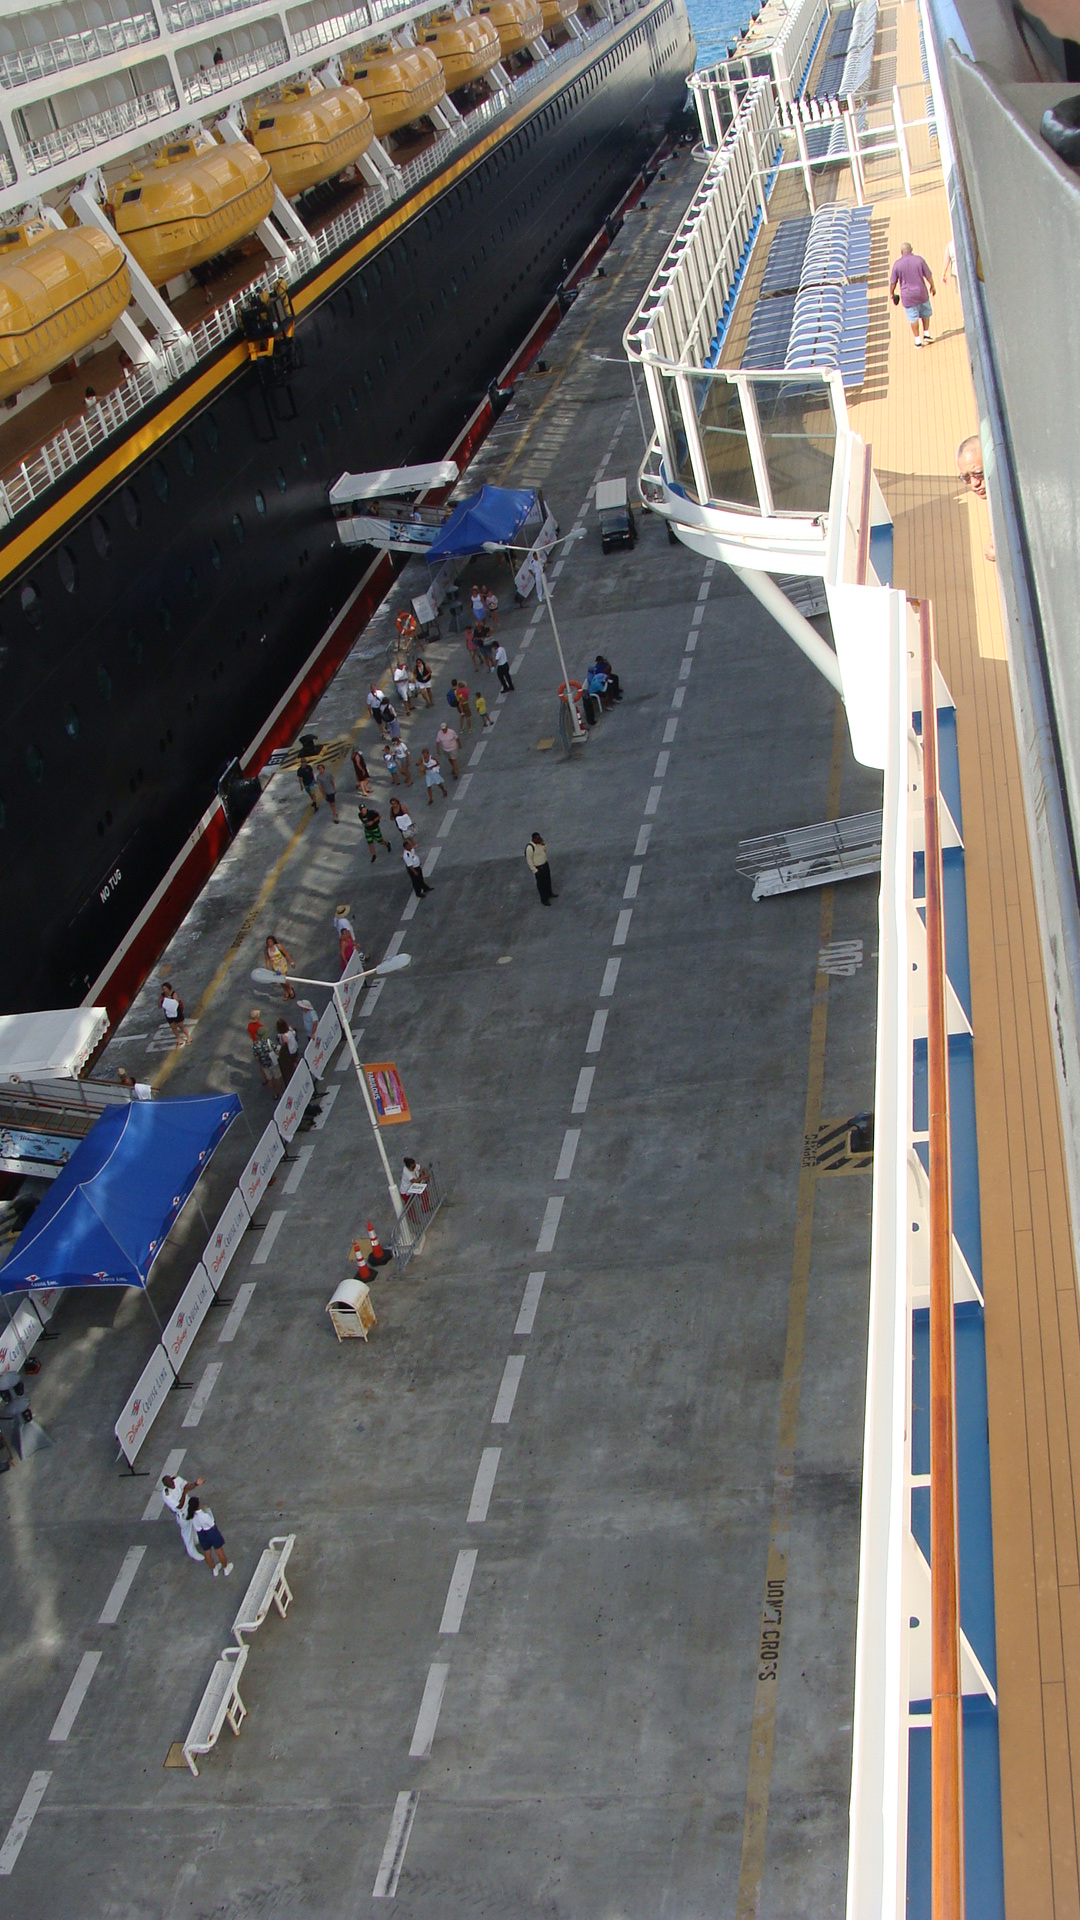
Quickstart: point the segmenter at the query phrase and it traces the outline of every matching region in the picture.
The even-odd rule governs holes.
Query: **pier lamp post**
[[[395,1218],[401,1218],[404,1207],[387,1155],[343,1000],[340,996],[341,983],[287,974],[282,975],[264,967],[256,967],[251,970],[251,980],[260,986],[279,984],[282,980],[325,989],[331,992],[341,1023],[385,1175]],[[387,976],[411,965],[411,954],[399,953],[387,958],[374,967],[349,977],[353,980]]]
[[[571,694],[570,680],[554,613],[552,590],[546,576],[544,559],[537,554],[533,568],[538,598],[546,604],[565,689],[570,722],[571,743],[585,741],[588,735]],[[515,552],[529,555],[534,552],[533,548],[510,546],[497,542],[484,542],[484,551],[494,554]],[[584,528],[579,528],[553,542],[552,546],[571,543],[584,536]]]

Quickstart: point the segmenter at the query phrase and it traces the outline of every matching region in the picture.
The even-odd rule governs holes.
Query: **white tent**
[[[106,1009],[99,1007],[79,1007],[14,1015],[0,1015],[0,1082],[27,1081],[77,1077],[108,1030],[109,1021]]]

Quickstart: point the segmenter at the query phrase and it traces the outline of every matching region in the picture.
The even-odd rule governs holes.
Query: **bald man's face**
[[[986,488],[981,449],[977,447],[964,448],[958,459],[958,470],[964,482],[976,496],[982,499],[986,499]]]

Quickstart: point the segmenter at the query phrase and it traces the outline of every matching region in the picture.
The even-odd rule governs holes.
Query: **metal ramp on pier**
[[[752,899],[756,901],[764,898],[881,871],[882,811],[876,811],[741,841],[737,848],[736,871],[753,881]]]

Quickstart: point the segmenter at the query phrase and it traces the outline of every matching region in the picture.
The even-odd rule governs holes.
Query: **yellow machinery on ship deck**
[[[435,54],[426,48],[403,47],[387,42],[373,45],[348,58],[345,65],[345,81],[361,94],[371,110],[374,135],[379,139],[417,120],[445,97],[447,89],[442,68]]]
[[[522,51],[542,34],[544,23],[540,0],[485,0],[475,7],[476,17],[490,20],[498,32],[502,58],[507,59]]]
[[[286,198],[292,198],[339,173],[366,153],[375,135],[370,107],[357,90],[349,86],[324,88],[316,81],[285,86],[278,100],[260,102],[251,114],[247,135],[257,150],[269,161],[277,187]]]
[[[280,385],[302,365],[302,349],[295,337],[295,313],[286,280],[279,280],[271,289],[264,288],[241,310],[240,321],[250,360],[256,365],[265,384]]]
[[[105,334],[125,312],[130,298],[130,276],[122,248],[102,229],[77,225],[59,232],[39,219],[14,228],[0,229],[0,398],[6,399],[44,377]]]
[[[269,160],[247,143],[222,144],[206,133],[167,145],[147,170],[134,170],[113,188],[111,204],[115,226],[148,276],[157,286],[227,250],[252,234],[273,208],[274,180]]]
[[[544,33],[557,28],[578,10],[579,0],[541,0]]]
[[[417,33],[423,48],[432,50],[438,58],[445,76],[447,90],[452,93],[481,79],[501,58],[500,35],[490,19],[473,16],[460,19],[448,8],[435,14]]]

